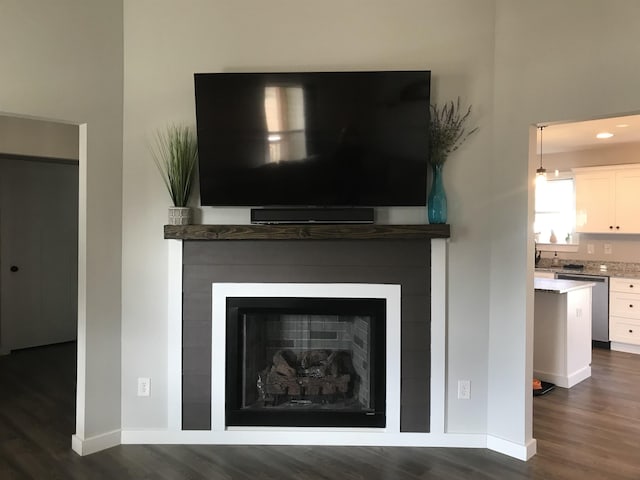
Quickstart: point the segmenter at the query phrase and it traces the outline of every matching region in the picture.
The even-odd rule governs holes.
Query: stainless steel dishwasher
[[[592,289],[592,345],[595,347],[610,349],[609,332],[609,277],[575,273],[557,273],[555,278],[559,279],[592,282],[596,284]]]

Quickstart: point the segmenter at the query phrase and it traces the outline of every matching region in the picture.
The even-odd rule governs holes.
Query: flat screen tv
[[[426,205],[430,71],[358,71],[348,72],[227,73],[195,73],[195,91],[201,204],[205,206],[318,206],[322,207],[381,206],[422,206]]]

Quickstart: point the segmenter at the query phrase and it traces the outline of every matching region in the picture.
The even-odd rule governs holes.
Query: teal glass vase
[[[432,182],[430,191],[428,195],[427,211],[428,215],[428,220],[430,224],[447,224],[447,202],[446,193],[444,188],[442,171],[443,169],[443,164],[432,164]]]

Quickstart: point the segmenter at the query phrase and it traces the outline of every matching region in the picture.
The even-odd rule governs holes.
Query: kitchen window
[[[575,236],[575,189],[573,177],[559,176],[540,183],[536,184],[535,195],[535,212],[534,229],[536,242],[543,244],[577,244]]]

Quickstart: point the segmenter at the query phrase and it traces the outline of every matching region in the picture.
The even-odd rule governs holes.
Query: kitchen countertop
[[[606,271],[600,270],[600,263],[594,262],[569,261],[564,263],[584,264],[584,269],[570,269],[564,268],[563,264],[556,266],[548,264],[550,262],[542,262],[534,268],[538,271],[555,272],[565,274],[590,275],[612,277],[635,278],[640,278],[640,269],[638,264],[617,262],[613,263],[604,263],[607,267]]]
[[[596,285],[592,282],[577,281],[542,278],[534,278],[534,285],[535,291],[549,292],[553,293],[562,294],[577,290],[584,288],[590,288]]]

